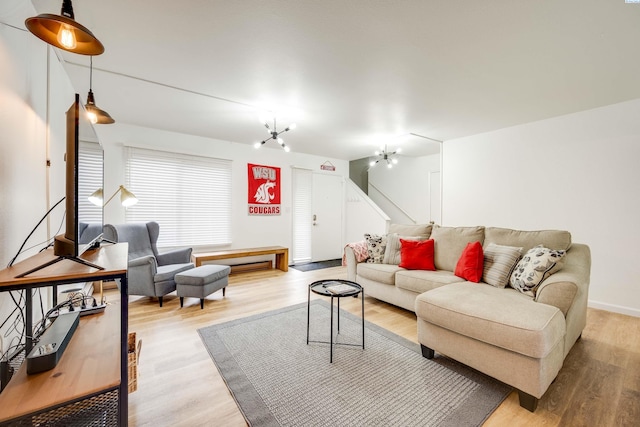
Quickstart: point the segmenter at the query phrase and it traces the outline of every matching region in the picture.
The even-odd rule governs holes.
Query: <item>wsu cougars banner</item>
[[[253,164],[248,164],[248,211],[249,215],[280,215],[281,193],[280,168]]]

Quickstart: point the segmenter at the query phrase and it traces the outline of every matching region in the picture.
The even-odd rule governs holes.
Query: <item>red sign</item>
[[[280,168],[262,165],[248,164],[248,211],[249,215],[280,215],[281,201],[281,183]]]

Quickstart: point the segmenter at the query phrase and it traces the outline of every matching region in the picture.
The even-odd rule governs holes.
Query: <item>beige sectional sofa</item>
[[[434,351],[459,361],[518,389],[521,405],[532,412],[562,367],[564,359],[586,326],[586,312],[591,260],[589,246],[571,242],[570,232],[553,230],[523,231],[493,227],[443,227],[429,225],[407,226],[391,224],[387,237],[388,242],[397,242],[398,236],[409,238],[434,239],[436,271],[407,270],[395,264],[358,262],[351,247],[345,248],[348,278],[363,286],[365,294],[415,312],[417,317],[418,339],[425,357],[434,358]],[[545,279],[531,296],[510,287],[501,288],[484,283],[473,283],[454,275],[456,264],[467,243],[479,241],[488,252],[485,259],[485,273],[492,270],[487,263],[491,249],[490,244],[522,248],[522,254],[539,245],[555,250],[566,251],[561,269]]]

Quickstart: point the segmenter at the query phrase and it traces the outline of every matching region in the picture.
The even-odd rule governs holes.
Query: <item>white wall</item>
[[[353,181],[347,179],[346,192],[346,219],[345,242],[348,243],[364,240],[364,233],[381,234],[385,234],[387,230],[390,219]]]
[[[573,241],[589,244],[592,254],[592,264],[589,303],[592,307],[640,316],[640,265],[637,260],[638,254],[640,207],[640,99],[632,101],[465,138],[447,141],[443,144],[443,224],[452,226],[473,225],[497,226],[521,229],[564,229],[571,232]]]
[[[391,223],[426,223],[437,218],[431,218],[430,195],[430,173],[440,171],[440,154],[427,156],[415,157],[398,156],[398,164],[389,170],[384,163],[380,163],[369,170],[368,186],[368,195],[391,219]]]
[[[317,173],[324,173],[348,177],[348,165],[347,161],[292,152],[286,153],[279,147],[270,148],[264,147],[257,150],[250,145],[230,142],[117,123],[98,128],[97,131],[105,149],[105,194],[111,195],[125,179],[124,145],[201,155],[232,160],[232,244],[230,248],[252,247],[277,245],[292,247],[292,189],[291,184],[292,166],[310,169]],[[281,167],[282,193],[282,212],[280,216],[259,217],[247,215],[247,163]],[[125,222],[125,209],[114,202],[105,207],[105,222],[116,223]],[[321,172],[320,165],[328,160],[337,167],[334,172]],[[196,247],[193,251],[203,251],[210,248]]]
[[[65,130],[65,110],[73,101],[73,91],[68,78],[51,48],[24,29],[24,20],[36,13],[30,2],[19,0],[3,0],[0,4],[0,21],[18,28],[0,24],[0,265],[3,269],[11,260],[28,234],[50,207],[64,195],[64,163],[60,154],[64,152]],[[25,252],[18,260],[34,254],[47,239],[54,236],[64,211],[64,204],[51,214],[51,230],[47,229],[47,222],[43,223],[29,240],[25,247],[36,245],[34,249]],[[14,305],[7,294],[0,292],[0,321],[3,321]],[[51,158],[52,162],[50,169],[46,165],[47,158]],[[9,340],[5,339],[5,349]]]

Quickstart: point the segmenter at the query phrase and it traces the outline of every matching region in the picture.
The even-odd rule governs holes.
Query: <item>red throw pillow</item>
[[[484,256],[482,246],[477,240],[476,242],[468,243],[458,261],[454,274],[457,276],[472,282],[478,283],[482,278],[484,262]]]
[[[422,241],[418,241],[399,239],[401,244],[400,251],[400,267],[411,270],[435,270],[434,257],[434,241],[433,239]]]

